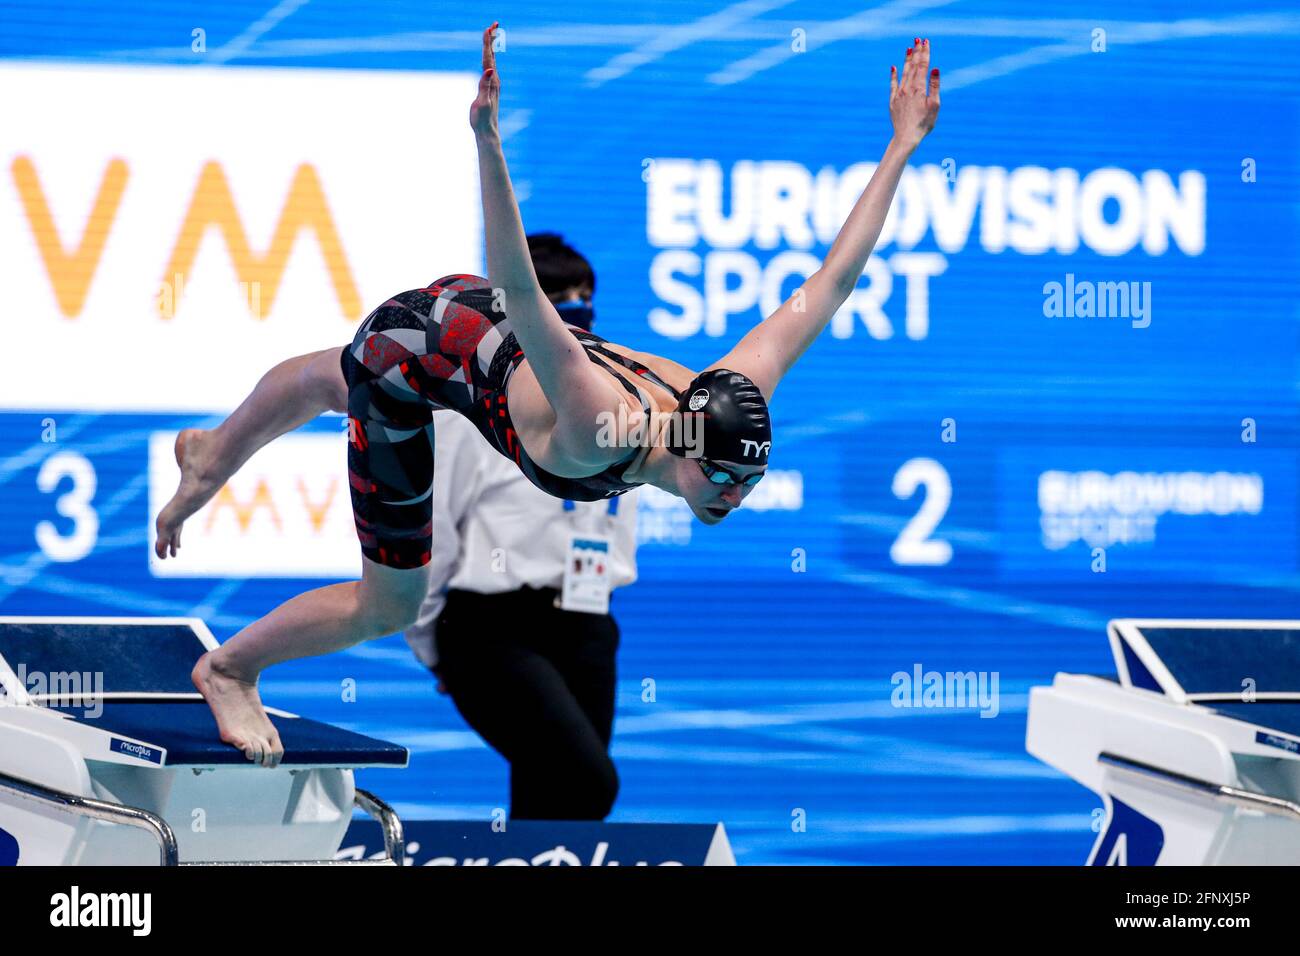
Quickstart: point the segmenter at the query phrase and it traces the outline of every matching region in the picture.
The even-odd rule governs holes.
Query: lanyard
[[[612,517],[617,515],[618,511],[619,496],[608,498],[607,510],[607,514]],[[566,512],[572,512],[576,510],[575,502],[566,499],[563,503],[563,507]]]

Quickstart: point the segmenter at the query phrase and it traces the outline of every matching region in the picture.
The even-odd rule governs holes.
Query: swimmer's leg
[[[186,429],[178,435],[174,449],[181,476],[178,490],[158,514],[155,551],[159,559],[177,555],[183,522],[204,505],[255,452],[274,439],[328,411],[345,412],[347,405],[347,388],[340,365],[342,346],[289,359],[270,369],[240,406],[214,430]]]
[[[250,760],[270,767],[279,763],[284,749],[261,703],[256,684],[262,669],[282,661],[331,652],[402,629],[414,621],[426,595],[432,536],[432,493],[435,459],[434,402],[405,377],[426,375],[423,364],[407,366],[406,359],[427,342],[428,313],[417,313],[401,301],[389,301],[363,323],[350,350],[328,352],[329,374],[321,377],[329,387],[314,401],[334,407],[342,405],[349,414],[348,455],[349,488],[363,560],[362,580],[316,589],[287,601],[199,660],[191,677],[213,711],[223,740],[241,749]],[[294,359],[268,373],[250,398],[213,434],[223,455],[221,466],[232,472],[256,447],[294,425],[292,420],[315,407],[297,396],[300,374],[310,375],[312,355],[295,375]],[[395,362],[402,362],[402,377],[388,375]],[[413,297],[428,306],[435,298],[422,293]],[[276,408],[277,401],[291,406],[292,414]],[[354,356],[365,355],[369,366]]]
[[[361,581],[344,582],[313,590],[292,598],[200,658],[192,673],[192,680],[213,711],[222,740],[242,750],[249,760],[270,767],[278,766],[283,754],[282,744],[260,700],[257,688],[258,675],[268,666],[291,659],[325,654],[400,630],[414,620],[427,589],[428,566],[406,569],[386,567],[364,557]]]
[[[348,445],[349,484],[357,530],[363,554],[362,580],[319,588],[289,600],[200,659],[193,672],[193,681],[212,709],[222,739],[244,751],[248,759],[266,766],[278,765],[284,749],[257,695],[258,674],[269,665],[296,658],[324,654],[403,629],[415,620],[426,594],[432,535],[432,494],[435,432],[431,407],[418,401],[391,405],[388,411],[406,416],[401,422],[367,416],[377,402],[383,402],[371,373],[357,362],[349,361],[352,377],[349,412],[355,423]]]

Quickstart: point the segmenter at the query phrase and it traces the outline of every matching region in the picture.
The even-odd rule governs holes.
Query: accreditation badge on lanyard
[[[565,610],[599,614],[608,614],[611,589],[612,540],[610,535],[573,531],[570,535],[560,602],[560,607]],[[572,524],[576,515],[575,502],[565,500],[564,508]],[[609,498],[607,516],[617,515],[618,497]]]

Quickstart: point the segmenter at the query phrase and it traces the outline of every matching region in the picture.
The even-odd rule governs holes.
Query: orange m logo
[[[282,531],[283,527],[265,479],[259,478],[250,501],[241,501],[236,497],[229,484],[224,485],[212,501],[205,530],[211,531],[221,509],[226,506],[232,510],[241,532],[247,532],[255,512],[260,508],[268,509],[270,519],[277,531]]]
[[[311,164],[301,164],[296,171],[267,253],[259,257],[250,247],[228,183],[219,163],[207,162],[202,171],[162,282],[175,282],[175,295],[179,296],[208,227],[216,226],[229,249],[239,281],[265,301],[265,312],[271,310],[298,231],[310,228],[315,234],[342,311],[350,321],[361,317],[361,301],[317,175]],[[164,318],[168,318],[178,303],[160,309]],[[261,308],[253,309],[255,318],[261,318]]]

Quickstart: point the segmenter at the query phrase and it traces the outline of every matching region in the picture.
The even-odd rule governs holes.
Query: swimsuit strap
[[[574,333],[588,350],[589,354],[596,353],[613,361],[637,375],[648,380],[668,392],[676,399],[680,399],[682,393],[675,389],[645,365],[628,357],[604,348],[605,341],[591,333]],[[593,355],[593,359],[610,371],[608,364],[597,359]],[[626,385],[631,385],[619,376],[615,375]]]
[[[652,370],[641,363],[603,347],[606,340],[584,330],[572,329],[573,333],[586,350],[590,359],[607,371],[631,393],[637,395],[646,413],[650,411],[648,402],[635,387],[623,377],[614,372],[609,361],[602,360],[602,356],[669,392],[674,398],[680,400],[682,394],[661,378]],[[499,361],[504,360],[508,366],[499,374],[503,389],[507,385],[510,377],[525,358],[523,350],[519,348],[516,335],[512,331],[504,341],[493,361],[494,370],[489,378],[496,378],[495,367]]]
[[[605,340],[588,333],[578,334],[579,340],[587,350],[590,358],[599,365],[604,368],[630,392],[637,397],[645,414],[650,415],[652,410],[648,399],[628,381],[614,372],[610,364],[602,356],[669,392],[676,399],[680,399],[682,393],[675,389],[644,364],[603,347]],[[640,447],[634,447],[627,457],[615,463],[610,469],[619,469],[614,474],[620,478],[641,451]]]

